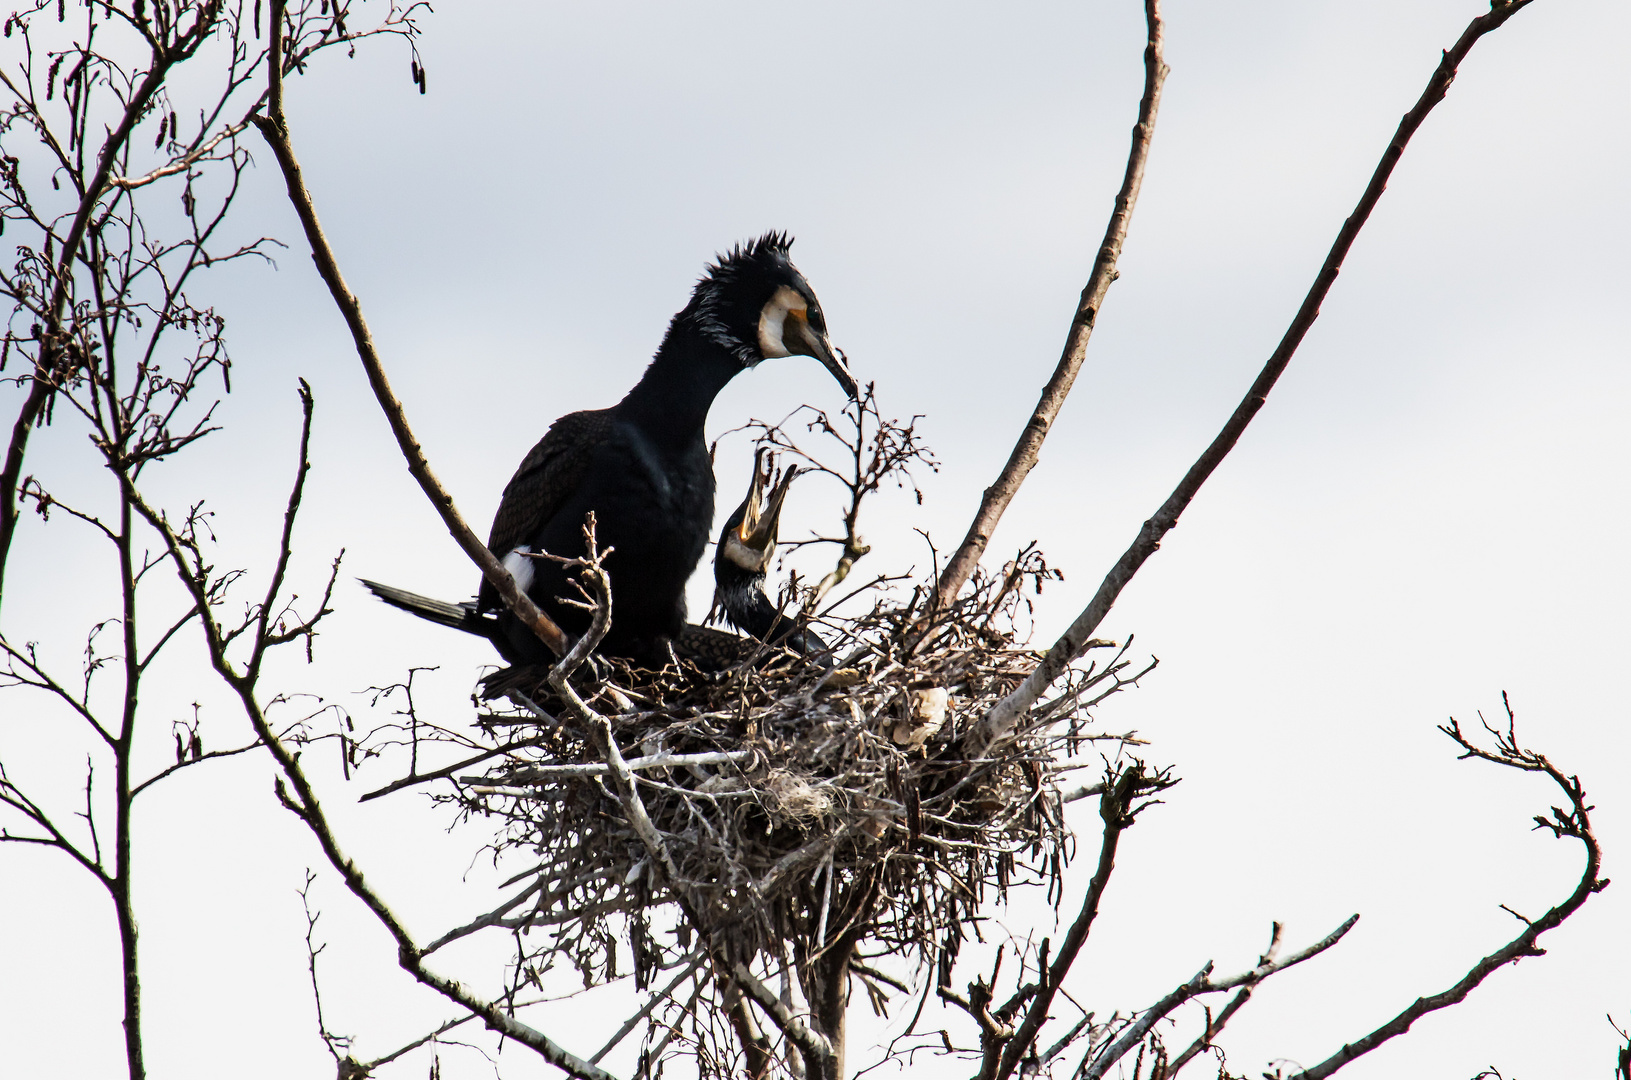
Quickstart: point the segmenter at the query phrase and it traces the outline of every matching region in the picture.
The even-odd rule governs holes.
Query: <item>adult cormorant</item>
[[[589,613],[558,601],[575,595],[567,567],[537,555],[542,552],[570,558],[584,554],[582,529],[587,513],[595,512],[599,545],[616,549],[605,559],[613,594],[612,624],[600,651],[656,664],[666,657],[666,643],[686,629],[684,586],[704,550],[714,510],[715,483],[703,429],[716,394],[738,373],[768,358],[805,354],[821,361],[852,398],[856,383],[828,340],[824,316],[811,286],[788,258],[791,237],[768,233],[715,260],[698,282],[686,307],[673,317],[659,349],[637,385],[612,408],[573,413],[558,419],[524,459],[504,490],[487,546],[515,576],[518,586],[569,634],[587,629]],[[547,648],[506,610],[491,584],[483,580],[475,605],[450,605],[366,582],[381,599],[434,621],[487,636],[511,665],[551,662]]]
[[[823,664],[831,658],[827,646],[815,632],[778,610],[763,590],[766,571],[776,552],[780,514],[790,485],[801,470],[791,466],[765,499],[764,495],[773,471],[761,468],[764,454],[755,457],[755,468],[748,495],[725,521],[718,539],[714,561],[715,607],[728,623],[752,637],[745,637],[704,625],[688,624],[672,640],[677,656],[707,671],[724,670],[752,657],[765,644],[786,648]],[[474,602],[456,604],[432,599],[367,580],[363,583],[384,601],[434,622],[490,639],[498,633],[496,614],[479,612]],[[484,679],[482,696],[489,698],[542,681],[549,662],[528,662],[500,670]]]

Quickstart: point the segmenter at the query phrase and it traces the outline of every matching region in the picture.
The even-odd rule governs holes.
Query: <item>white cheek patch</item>
[[[786,314],[786,310],[775,306],[774,302],[767,304],[761,316],[758,333],[760,351],[767,358],[785,357],[791,355],[783,343],[782,336]]]
[[[763,573],[768,560],[760,553],[744,544],[734,533],[726,541],[724,555],[737,567],[751,574]]]
[[[808,309],[804,299],[791,287],[781,286],[763,308],[758,328],[759,346],[762,354],[768,359],[793,355],[784,343],[783,336],[786,321],[790,312],[802,314]]]
[[[516,548],[503,558],[502,564],[514,579],[519,590],[524,593],[530,588],[535,573],[532,559],[528,556],[526,548]]]

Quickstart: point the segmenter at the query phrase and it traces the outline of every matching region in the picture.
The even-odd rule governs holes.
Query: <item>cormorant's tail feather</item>
[[[376,597],[391,605],[428,621],[483,637],[491,637],[495,627],[494,617],[477,612],[474,602],[451,603],[430,598],[391,586],[365,579],[359,579]]]

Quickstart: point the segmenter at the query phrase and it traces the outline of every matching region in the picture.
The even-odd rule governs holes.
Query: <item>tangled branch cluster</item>
[[[1034,553],[1002,579],[983,582],[970,603],[938,618],[918,649],[906,648],[923,614],[912,607],[884,608],[843,623],[845,666],[829,671],[787,654],[708,678],[688,666],[654,674],[621,666],[581,689],[586,702],[609,714],[612,731],[635,770],[644,803],[692,896],[706,898],[702,918],[750,958],[772,941],[793,940],[802,955],[816,955],[871,911],[867,936],[902,952],[929,947],[971,916],[993,887],[1002,895],[1017,876],[1057,883],[1064,854],[1054,733],[1040,726],[978,758],[961,746],[968,722],[1014,687],[1035,661],[1007,628],[1023,581],[1046,571]],[[562,938],[595,951],[595,961],[581,960],[586,978],[616,974],[608,917],[635,914],[672,896],[665,880],[608,788],[601,752],[557,699],[545,699],[536,715],[486,717],[486,727],[532,733],[538,744],[510,751],[447,798],[468,812],[504,821],[503,847],[542,856],[513,925],[571,925]],[[1119,688],[1127,662],[1119,654],[1115,662],[1083,671],[1077,690]]]
[[[1084,659],[1058,696],[1011,738],[984,749],[971,736],[977,721],[1035,667],[1036,653],[1025,646],[1032,596],[1057,575],[1033,544],[946,609],[936,607],[930,580],[900,600],[895,578],[878,577],[845,597],[854,616],[822,615],[832,659],[821,661],[768,646],[724,672],[704,672],[685,662],[656,672],[601,658],[530,693],[512,692],[516,708],[483,712],[477,740],[408,721],[422,738],[458,738],[483,752],[451,771],[453,789],[437,796],[461,815],[500,823],[492,852],[527,860],[504,904],[430,947],[496,924],[516,932],[513,995],[561,960],[576,966],[587,987],[618,976],[632,953],[636,983],[645,988],[656,972],[697,958],[695,934],[715,966],[801,969],[865,940],[872,953],[932,965],[942,943],[960,941],[983,904],[1020,882],[1044,885],[1055,898],[1070,850],[1061,810],[1073,755],[1102,737],[1128,743],[1133,737],[1089,734],[1082,723],[1090,707],[1136,680],[1125,649],[1097,641],[1103,661]],[[864,548],[855,532],[862,500],[889,478],[910,487],[909,466],[932,461],[911,426],[882,418],[869,391],[846,418],[809,427],[841,446],[844,465],[829,470],[849,492],[839,558],[847,567]],[[633,816],[608,763],[607,732],[632,779],[639,809]],[[586,593],[609,609],[609,583],[596,556],[582,561]],[[640,817],[648,818],[664,852],[656,858]],[[786,433],[770,428],[777,447],[790,449]]]

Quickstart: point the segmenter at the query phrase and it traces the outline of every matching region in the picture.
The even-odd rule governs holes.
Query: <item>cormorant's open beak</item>
[[[761,472],[756,459],[755,477],[750,488],[747,512],[736,536],[744,546],[767,557],[777,544],[780,512],[791,484],[800,471],[797,466],[790,466],[767,500],[760,502],[766,484],[771,474],[769,470]]]
[[[858,383],[849,370],[841,352],[834,349],[825,334],[813,329],[805,319],[789,320],[791,332],[786,336],[795,340],[788,345],[791,351],[817,358],[834,377],[852,401],[858,397]]]
[[[774,465],[765,463],[767,452],[762,449],[755,455],[755,466],[742,523],[737,529],[734,539],[757,556],[767,561],[777,542],[780,513],[791,483],[800,472],[798,466],[790,466],[768,498],[764,499],[764,491],[773,473]]]

